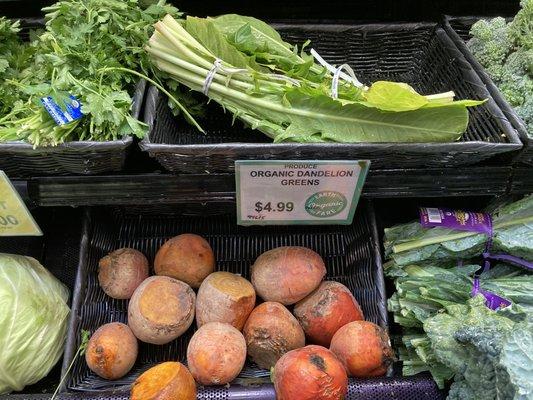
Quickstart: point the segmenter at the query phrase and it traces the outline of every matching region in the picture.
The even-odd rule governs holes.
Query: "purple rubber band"
[[[514,256],[506,254],[492,254],[488,252],[483,253],[483,258],[487,261],[491,260],[500,261],[506,262],[513,265],[526,268],[526,269],[533,270],[533,262]]]
[[[492,250],[493,240],[493,225],[491,216],[488,214],[486,214],[488,218],[487,219],[487,224],[489,232],[488,233],[487,244],[486,242],[485,250],[483,254],[483,256],[486,254],[490,254],[491,248]],[[484,265],[483,272],[488,271],[490,268],[490,261],[489,259],[484,257]]]
[[[504,308],[513,304],[508,300],[492,292],[481,289],[480,286],[479,277],[474,277],[473,288],[471,292],[471,296],[474,297],[479,294],[483,295],[485,299],[485,305],[492,310],[495,310],[499,308]]]
[[[487,239],[484,251],[482,254],[484,261],[483,270],[475,274],[471,292],[471,296],[474,297],[479,294],[484,296],[486,306],[493,310],[511,305],[510,301],[492,292],[481,289],[479,277],[480,273],[488,271],[491,266],[491,260],[505,261],[516,265],[525,266],[526,268],[533,269],[533,263],[521,259],[510,255],[493,255],[490,253],[492,249],[494,232],[492,219],[489,213],[479,213],[459,211],[443,208],[420,208],[420,222],[422,226],[427,228],[434,227],[443,227],[447,228],[480,233],[487,235]],[[463,261],[459,260],[457,265],[459,268],[463,265]]]

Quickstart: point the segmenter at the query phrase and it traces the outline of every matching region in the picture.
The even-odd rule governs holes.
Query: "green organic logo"
[[[335,191],[322,191],[313,194],[306,200],[305,207],[305,211],[312,216],[320,218],[326,218],[334,216],[342,212],[347,207],[347,199],[343,194]]]

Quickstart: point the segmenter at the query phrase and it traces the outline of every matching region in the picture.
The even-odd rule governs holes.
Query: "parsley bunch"
[[[165,15],[170,14],[178,18],[182,15],[177,9],[161,0],[144,8],[139,0],[62,0],[49,7],[44,8],[46,25],[44,32],[27,47],[34,49],[25,69],[32,72],[7,83],[18,94],[17,107],[12,103],[12,112],[8,115],[0,114],[0,141],[13,140],[24,140],[35,145],[56,145],[63,142],[77,140],[111,141],[130,134],[142,138],[146,132],[146,125],[131,116],[132,96],[140,76],[153,77],[151,62],[143,48],[147,39],[153,31],[153,24]],[[60,105],[69,95],[74,95],[81,103],[84,117],[62,126],[57,125],[40,104],[40,98],[50,96]]]
[[[13,98],[9,99],[10,95],[10,92],[6,83],[6,80],[12,78],[13,74],[16,74],[14,63],[16,55],[21,47],[21,42],[18,36],[20,30],[18,21],[12,22],[3,17],[0,17],[0,99],[0,115],[4,115],[9,110],[8,103],[10,99],[13,103]]]
[[[19,85],[13,84],[23,80],[29,73],[26,69],[32,58],[35,49],[27,43],[23,42],[19,36],[21,29],[19,21],[10,21],[4,17],[0,17],[0,124],[3,117],[14,109],[21,105],[18,93]]]

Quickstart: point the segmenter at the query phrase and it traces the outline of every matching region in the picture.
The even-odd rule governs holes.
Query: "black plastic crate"
[[[10,177],[24,178],[33,176],[64,175],[91,175],[108,172],[117,172],[123,169],[128,149],[134,141],[131,135],[118,140],[104,142],[90,141],[73,141],[64,143],[57,146],[38,147],[34,149],[32,145],[22,141],[0,142],[0,170],[4,170]],[[141,79],[136,87],[133,99],[132,116],[140,119],[142,105],[147,83]]]
[[[213,248],[217,262],[217,270],[227,270],[249,278],[249,268],[261,253],[272,248],[285,245],[302,245],[313,249],[323,256],[327,266],[327,278],[341,282],[350,288],[361,305],[366,318],[387,328],[386,298],[377,232],[373,211],[369,203],[362,203],[351,226],[340,226],[240,227],[236,225],[234,213],[222,215],[212,215],[208,206],[202,216],[192,216],[145,213],[125,213],[114,210],[94,209],[91,216],[89,235],[86,239],[88,246],[86,259],[81,260],[77,279],[79,283],[75,296],[63,369],[69,365],[80,342],[81,330],[88,330],[92,333],[101,325],[114,321],[127,322],[127,301],[113,299],[105,295],[98,284],[97,276],[98,260],[118,247],[131,247],[142,251],[152,263],[156,252],[166,239],[181,233],[188,232],[200,234],[208,240]],[[92,391],[103,391],[128,387],[140,373],[156,363],[168,360],[179,360],[185,363],[187,343],[195,330],[195,323],[185,334],[167,345],[161,346],[140,343],[138,359],[131,372],[118,381],[106,381],[89,370],[83,357],[76,359],[71,373],[67,381],[67,390]],[[265,377],[270,373],[248,362],[238,379]],[[187,214],[188,206],[183,204],[181,209]]]
[[[42,208],[32,213],[43,232],[44,236],[38,237],[0,237],[0,252],[30,256],[36,259],[56,277],[68,287],[73,298],[75,282],[79,260],[79,253],[81,248],[83,227],[81,214],[80,210],[65,208]],[[61,363],[60,360],[47,376],[37,383],[26,387],[22,392],[0,397],[8,399],[27,398],[37,399],[46,398],[45,393],[53,393],[60,381]]]
[[[463,54],[465,58],[472,66],[483,82],[486,86],[489,92],[501,110],[518,134],[524,145],[523,149],[516,156],[515,161],[522,164],[533,165],[533,136],[528,135],[527,127],[511,105],[505,99],[503,95],[484,68],[477,60],[467,47],[466,42],[471,38],[470,29],[474,23],[483,17],[468,16],[466,17],[459,17],[445,16],[444,25],[445,29],[457,47]]]
[[[150,125],[150,133],[140,144],[141,148],[157,159],[161,165],[170,171],[184,173],[225,172],[232,171],[236,159],[371,159],[373,168],[405,168],[409,167],[470,165],[503,153],[519,150],[522,145],[515,131],[491,97],[478,76],[442,28],[432,23],[379,25],[329,25],[291,24],[275,25],[287,41],[300,44],[307,39],[311,39],[311,45],[331,64],[349,63],[363,81],[368,83],[381,79],[407,82],[424,94],[454,90],[458,98],[490,99],[485,105],[470,109],[470,125],[460,141],[449,143],[320,143],[316,144],[274,143],[259,131],[247,130],[238,120],[232,127],[232,115],[223,113],[218,105],[212,104],[208,110],[206,119],[200,122],[208,134],[202,134],[181,119],[174,118],[167,105],[167,99],[152,87],[148,90],[145,106],[145,121]]]

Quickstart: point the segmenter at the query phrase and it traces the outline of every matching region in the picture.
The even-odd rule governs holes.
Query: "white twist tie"
[[[217,58],[214,62],[212,67],[208,73],[205,79],[202,90],[203,94],[207,96],[209,92],[210,87],[216,74],[218,70],[221,66],[221,59]]]
[[[334,99],[338,99],[338,91],[339,79],[342,73],[342,69],[346,70],[351,78],[356,80],[355,74],[352,68],[347,64],[343,64],[337,68],[336,69],[333,75],[331,86],[331,97]]]
[[[227,74],[226,86],[231,79],[232,75],[240,75],[245,74],[251,76],[250,72],[246,69],[238,68],[233,68],[223,67],[221,59],[217,58],[214,62],[212,66],[205,79],[202,89],[202,93],[207,96],[214,78],[218,71]],[[278,80],[287,82],[292,84],[296,86],[300,86],[300,82],[297,80],[286,76],[281,74],[269,74],[269,77]]]
[[[359,88],[364,90],[368,90],[368,87],[366,86],[357,79],[352,68],[344,64],[338,68],[336,68],[330,64],[321,57],[316,50],[312,49],[310,51],[311,54],[319,64],[326,68],[329,72],[333,74],[335,79],[335,74],[338,74],[336,88],[338,85],[338,79],[341,78],[345,81],[349,82],[355,86]],[[348,70],[348,74],[342,72],[342,68]],[[333,83],[332,85],[332,92],[333,90]]]

